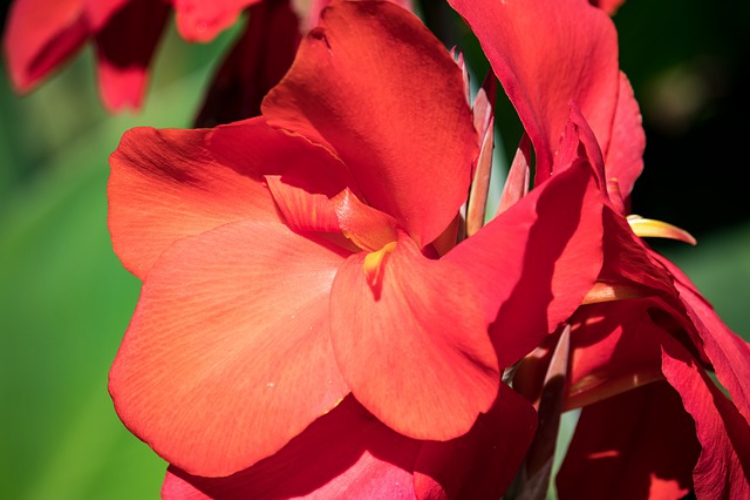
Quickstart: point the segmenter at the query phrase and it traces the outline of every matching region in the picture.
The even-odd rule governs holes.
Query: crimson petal
[[[662,341],[662,370],[669,384],[676,389],[682,399],[683,406],[695,421],[695,432],[701,445],[701,452],[693,472],[696,496],[701,499],[750,498],[750,433],[750,427],[737,409],[712,382],[690,354],[675,340],[667,338]]]
[[[321,24],[304,39],[290,72],[263,102],[262,109],[270,124],[295,132],[333,148],[350,169],[368,204],[393,216],[421,246],[431,243],[450,224],[467,195],[473,162],[478,148],[470,110],[464,96],[461,72],[442,45],[416,17],[396,5],[385,2],[337,2],[323,12]]]
[[[247,467],[279,450],[316,418],[332,409],[349,391],[341,379],[330,344],[328,317],[330,290],[336,270],[343,259],[340,249],[296,235],[281,223],[241,221],[174,243],[150,269],[135,313],[110,372],[110,389],[118,414],[128,428],[168,461],[190,472],[210,476],[225,476]]]

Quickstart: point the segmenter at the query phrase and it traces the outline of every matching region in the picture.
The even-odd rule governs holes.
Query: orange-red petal
[[[190,472],[208,476],[224,476],[243,469],[279,450],[316,418],[332,409],[348,392],[336,365],[329,338],[329,295],[336,270],[344,258],[339,248],[297,235],[279,222],[239,221],[173,244],[150,269],[135,313],[110,372],[110,389],[118,414],[129,429],[170,462]]]
[[[332,159],[326,151],[307,142],[267,127],[261,118],[208,130],[157,130],[149,128],[137,128],[126,133],[117,149],[110,158],[111,174],[108,187],[109,203],[109,225],[114,249],[127,269],[143,279],[151,265],[168,246],[178,239],[197,234],[229,222],[245,219],[279,221],[279,215],[269,191],[264,185],[263,174],[285,174],[294,177],[294,171],[307,169],[330,172]]]
[[[343,376],[357,399],[380,420],[396,431],[415,438],[445,440],[464,434],[471,428],[479,413],[489,410],[497,393],[499,381],[497,362],[487,331],[487,324],[476,293],[460,268],[448,262],[429,260],[422,255],[414,242],[402,234],[395,248],[382,265],[380,280],[373,287],[363,272],[365,254],[361,253],[349,257],[341,267],[334,282],[331,298],[331,318],[333,347]]]
[[[394,217],[421,246],[430,243],[450,224],[467,195],[472,166],[478,147],[470,110],[464,96],[461,72],[441,43],[409,12],[389,2],[337,2],[324,11],[320,25],[304,39],[291,70],[278,86],[269,93],[262,106],[262,111],[272,125],[295,132],[333,148],[350,169],[368,205]]]

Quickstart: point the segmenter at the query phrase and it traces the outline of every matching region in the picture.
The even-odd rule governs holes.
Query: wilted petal
[[[130,0],[125,6],[108,18],[107,22],[95,36],[97,52],[97,69],[99,74],[100,90],[105,105],[109,111],[114,112],[128,106],[135,109],[140,107],[147,80],[147,70],[168,18],[169,6],[162,1],[146,0]]]
[[[505,384],[501,384],[497,401],[487,414],[480,415],[475,425],[466,435],[447,442],[424,442],[415,466],[415,488],[419,498],[432,500],[447,499],[476,500],[480,499],[495,500],[501,497],[512,481],[522,462],[534,435],[537,422],[536,413],[529,403]]]
[[[605,400],[583,409],[570,447],[557,478],[557,490],[561,500],[588,500],[605,499],[620,500],[643,499],[676,500],[682,498],[689,492],[692,485],[691,473],[701,447],[695,437],[695,428],[689,415],[682,409],[679,397],[666,383],[649,385]]]
[[[472,167],[478,148],[470,110],[464,96],[461,72],[446,50],[416,17],[395,5],[385,2],[340,2],[325,10],[321,24],[304,39],[291,70],[278,86],[269,93],[262,106],[263,113],[272,125],[293,131],[313,140],[329,144],[349,167],[368,204],[393,216],[421,246],[430,243],[450,224],[467,195]]]
[[[126,426],[168,461],[192,473],[213,476],[229,475],[274,453],[319,416],[329,411],[349,392],[339,374],[330,344],[328,316],[330,291],[336,270],[343,259],[339,249],[297,235],[280,223],[242,220],[176,243],[166,251],[149,272],[137,308],[110,373],[110,389],[117,411]]]
[[[17,0],[11,8],[3,41],[11,79],[18,92],[29,91],[37,82],[70,56],[82,45],[89,33],[89,29],[84,14],[83,0],[63,0],[52,2],[45,0]]]
[[[501,366],[510,366],[529,352],[571,315],[594,284],[602,263],[602,200],[590,165],[579,163],[553,177],[549,182],[534,190],[444,257],[462,267],[476,287],[480,290],[487,321],[495,321],[491,330]]]
[[[473,424],[478,414],[489,409],[497,393],[499,381],[497,362],[487,331],[487,325],[474,289],[459,267],[447,262],[429,260],[420,253],[414,242],[402,234],[393,251],[384,257],[379,282],[371,286],[364,272],[366,252],[353,255],[341,266],[334,282],[331,298],[331,319],[333,346],[342,374],[357,399],[380,420],[393,429],[413,438],[447,440],[466,433]]]
[[[327,500],[331,499],[346,500],[353,499],[370,500],[416,500],[411,471],[421,443],[398,434],[385,426],[371,415],[353,398],[349,397],[328,414],[321,417],[274,455],[250,468],[225,478],[208,478],[192,476],[174,467],[170,467],[162,491],[163,500],[244,500],[248,499],[261,500],[292,498]]]
[[[450,4],[466,19],[479,40],[495,72],[516,109],[535,148],[537,163],[537,180],[545,180],[549,175],[558,142],[568,120],[570,101],[577,105],[592,128],[603,151],[607,151],[615,108],[618,97],[618,81],[617,40],[614,26],[607,15],[584,0],[449,0]]]

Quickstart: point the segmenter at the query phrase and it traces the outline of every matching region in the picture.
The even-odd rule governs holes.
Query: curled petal
[[[470,110],[464,96],[461,72],[444,47],[414,15],[388,2],[337,2],[324,11],[320,25],[304,39],[291,70],[263,102],[262,111],[272,125],[292,131],[332,148],[349,167],[367,204],[394,217],[422,247],[432,241],[452,222],[468,192],[472,166],[478,147]]]
[[[223,476],[237,472],[274,453],[318,417],[334,408],[349,391],[340,377],[330,343],[328,318],[330,290],[336,270],[344,258],[341,249],[299,236],[280,223],[242,220],[176,243],[167,250],[148,273],[137,308],[110,373],[110,389],[117,412],[127,427],[168,461],[189,472],[209,476]]]
[[[444,440],[454,438],[467,432],[480,413],[489,410],[497,393],[499,381],[497,362],[476,293],[459,267],[447,262],[429,260],[422,255],[414,242],[402,233],[395,247],[383,262],[379,281],[373,287],[364,272],[365,253],[354,254],[341,266],[334,282],[331,298],[331,320],[333,347],[343,376],[356,398],[381,421],[398,432],[414,438]]]

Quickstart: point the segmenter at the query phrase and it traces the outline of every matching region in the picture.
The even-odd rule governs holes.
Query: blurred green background
[[[99,105],[90,48],[32,94],[21,99],[12,93],[6,74],[0,78],[0,406],[0,498],[37,500],[124,499],[157,498],[165,464],[123,428],[115,414],[106,390],[107,372],[137,299],[139,282],[124,270],[110,248],[106,224],[107,157],[116,146],[123,131],[133,126],[188,127],[214,68],[238,31],[227,32],[210,45],[188,45],[179,40],[171,26],[157,55],[145,109],[136,115],[108,116]],[[646,172],[635,188],[634,211],[645,216],[667,220],[693,232],[700,242],[696,248],[671,244],[659,246],[690,275],[734,330],[746,336],[750,333],[750,202],[738,175],[747,168],[748,104],[750,45],[750,2],[721,0],[709,3],[697,0],[629,1],[614,18],[620,31],[622,67],[630,77],[642,106],[649,143],[646,158]],[[479,75],[486,68],[467,30],[457,29],[442,36],[467,52]],[[511,125],[503,137],[507,149],[513,148],[519,137]],[[430,20],[433,27],[450,26],[450,14],[444,13]],[[1,3],[5,14],[9,2]]]

